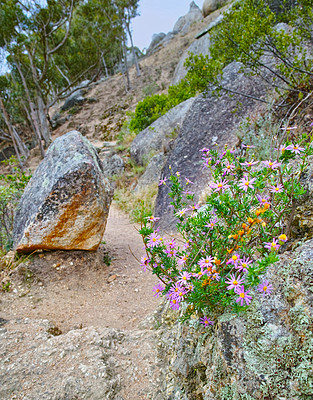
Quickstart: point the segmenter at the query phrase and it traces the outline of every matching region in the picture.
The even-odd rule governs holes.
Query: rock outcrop
[[[137,400],[141,399],[162,400],[158,378],[159,368],[155,361],[156,353],[156,333],[150,330],[124,331],[107,328],[97,328],[91,327],[69,331],[65,334],[60,334],[57,329],[46,320],[32,320],[27,318],[18,320],[4,321],[2,327],[0,322],[0,352],[1,356],[0,371],[0,399],[51,400],[55,399],[106,400]]]
[[[44,159],[38,167],[26,188],[17,209],[14,224],[14,248],[21,252],[31,252],[38,249],[59,249],[68,250],[72,249],[89,250],[96,250],[100,243],[103,235],[113,192],[108,179],[104,176],[101,162],[94,147],[78,131],[72,131],[55,140],[49,148]]]
[[[151,42],[147,50],[146,54],[149,55],[153,54],[157,45],[166,37],[166,34],[163,32],[159,33],[153,34]]]
[[[210,55],[209,49],[210,43],[210,34],[205,34],[200,38],[194,41],[189,47],[183,54],[178,63],[175,69],[173,78],[171,84],[174,85],[178,84],[187,74],[187,70],[184,65],[186,60],[190,55],[189,53],[193,53],[193,55],[198,55],[202,54],[203,56]]]
[[[204,18],[206,17],[217,9],[223,6],[231,1],[232,0],[204,0],[204,2],[202,8],[202,14]]]
[[[158,185],[165,160],[165,158],[164,153],[160,153],[154,156],[153,156],[148,165],[144,173],[139,179],[134,191],[137,192],[151,185]]]
[[[261,400],[270,399],[277,400],[281,399],[296,400],[313,398],[313,336],[312,332],[313,316],[313,303],[312,299],[313,285],[313,242],[311,239],[292,253],[284,253],[281,261],[269,268],[266,277],[275,288],[269,298],[263,298],[261,294],[255,294],[254,299],[247,311],[237,315],[225,313],[216,320],[212,328],[199,328],[197,323],[189,326],[174,322],[174,312],[163,315],[163,321],[172,321],[164,324],[160,333],[159,348],[159,357],[164,360],[164,398],[178,400],[204,399],[208,400],[227,399],[238,399]]]
[[[201,11],[194,1],[190,2],[190,6],[189,10],[187,14],[179,18],[175,24],[172,32],[175,34],[182,33],[180,34],[185,34],[187,33],[189,29],[191,24],[202,19],[202,15]]]
[[[179,171],[183,180],[186,176],[194,183],[192,190],[198,194],[197,201],[207,188],[208,179],[208,171],[202,168],[202,163],[200,149],[217,145],[218,151],[223,151],[225,145],[232,147],[238,142],[236,132],[242,120],[251,114],[265,109],[266,105],[254,99],[262,99],[266,98],[269,88],[265,81],[255,78],[249,78],[240,72],[241,64],[233,62],[224,69],[222,87],[229,88],[233,91],[244,95],[231,96],[227,94],[217,97],[211,92],[205,96],[200,94],[193,103],[183,122],[180,132],[174,143],[173,148],[168,157],[162,173],[163,177],[168,177],[170,164],[173,172]],[[175,221],[169,208],[168,187],[161,185],[156,201],[155,214],[161,218],[159,222],[162,229],[169,230],[175,229]]]
[[[187,113],[193,103],[194,98],[191,98],[173,108],[138,134],[132,143],[130,149],[131,158],[138,164],[142,165],[147,162],[152,152],[157,153],[167,151],[169,143],[177,134]]]

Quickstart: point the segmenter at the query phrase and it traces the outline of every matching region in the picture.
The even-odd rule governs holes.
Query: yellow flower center
[[[233,255],[232,258],[235,262],[238,258],[236,255]]]
[[[248,186],[249,186],[249,181],[245,182],[245,185]]]
[[[267,288],[267,286],[264,286],[263,289],[264,292],[266,292]]]
[[[207,325],[208,323],[207,319],[206,321],[203,322]]]
[[[271,162],[269,162],[269,166],[272,166],[274,164]]]
[[[240,297],[243,298],[245,297],[245,294],[244,293],[240,293]]]
[[[223,185],[219,183],[218,186],[218,188],[221,188]]]
[[[186,280],[187,280],[187,278],[185,276],[181,279]]]
[[[156,242],[156,238],[153,238],[153,242]]]
[[[233,285],[238,285],[238,283],[235,279],[233,282]]]

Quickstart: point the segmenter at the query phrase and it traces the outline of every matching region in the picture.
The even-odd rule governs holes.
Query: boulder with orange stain
[[[25,191],[17,209],[14,225],[14,248],[19,252],[31,252],[38,249],[49,250],[61,249],[66,250],[96,250],[101,242],[104,231],[113,194],[113,190],[109,181],[104,175],[102,164],[93,146],[78,131],[72,131],[55,140],[48,150],[46,156],[36,170]]]

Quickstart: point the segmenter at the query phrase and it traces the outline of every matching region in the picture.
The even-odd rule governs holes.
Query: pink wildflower
[[[271,251],[276,250],[278,250],[280,246],[278,242],[274,237],[272,242],[266,242],[264,246],[264,248],[265,248]]]
[[[191,184],[193,184],[193,182],[187,178],[185,176],[186,184],[186,185]]]
[[[165,287],[164,287],[159,283],[160,284],[156,285],[153,287],[154,297],[159,297],[160,294],[163,290],[164,292]]]
[[[181,266],[185,264],[187,262],[188,258],[188,254],[186,254],[182,256],[177,260],[177,264]]]
[[[205,317],[200,318],[200,323],[204,325],[205,326],[213,325],[215,323],[209,319],[209,318],[205,316]]]
[[[214,183],[214,182],[209,185],[212,189],[215,189],[214,192],[222,191],[223,194],[224,192],[224,191],[230,187],[227,183],[229,182],[227,180],[219,181],[221,182]]]
[[[229,161],[225,166],[225,168],[223,170],[223,176],[230,173],[235,169],[235,165],[234,164],[230,164]]]
[[[244,271],[242,272],[247,273],[249,268],[253,261],[248,258],[243,257],[243,259],[239,260],[239,264],[235,267],[240,271]]]
[[[148,238],[147,247],[152,248],[159,246],[161,244],[162,238],[155,232],[154,232],[147,237]]]
[[[200,279],[202,276],[206,275],[207,271],[202,269],[198,272],[196,273],[191,274],[193,275],[191,276],[198,278],[196,279]]]
[[[232,265],[237,266],[238,262],[240,261],[240,257],[239,254],[233,254],[233,255],[226,263],[226,265],[230,264],[234,264]]]
[[[267,279],[260,284],[259,285],[257,290],[264,295],[263,296],[264,298],[266,294],[271,294],[273,289],[272,285],[271,285]]]
[[[186,271],[184,271],[179,277],[178,283],[183,284],[181,285],[186,285],[190,279],[192,275],[192,274]]]
[[[205,268],[210,267],[214,264],[211,263],[214,261],[214,258],[210,256],[209,256],[205,258],[201,258],[198,263],[198,264],[200,267],[201,268]]]
[[[245,166],[250,167],[259,163],[259,161],[254,161],[252,160],[248,162],[249,161],[247,161],[243,163],[239,163],[243,166]]]
[[[147,267],[149,264],[151,260],[150,258],[143,256],[142,255],[140,266],[142,266],[142,269],[145,273],[147,268]]]
[[[239,305],[243,306],[245,301],[246,305],[249,305],[252,299],[252,296],[248,295],[249,292],[250,294],[250,290],[246,292],[245,291],[244,286],[242,286],[238,288],[237,293],[239,296],[239,298],[237,298],[236,303],[241,302],[241,304]]]
[[[272,187],[271,185],[269,191],[273,193],[278,193],[282,192],[284,187],[283,186],[282,184],[278,184],[277,186],[273,185]]]
[[[270,169],[275,170],[282,165],[280,164],[282,163],[280,163],[276,161],[272,162],[271,160],[265,160],[267,161],[262,161],[262,162],[266,167]]]
[[[278,238],[280,242],[283,242],[284,243],[288,241],[288,239],[286,235],[285,234],[281,234]]]
[[[160,179],[159,184],[159,186],[164,185],[166,185],[167,178],[163,178],[165,179]]]
[[[161,218],[158,217],[151,216],[147,217],[147,220],[150,222],[155,222],[159,220]]]
[[[305,150],[303,147],[299,147],[298,145],[294,145],[292,144],[288,146],[287,145],[286,150],[290,150],[292,153],[299,154]]]
[[[239,187],[246,192],[247,192],[248,188],[250,188],[254,189],[253,184],[256,179],[257,178],[254,178],[250,180],[249,179],[247,176],[245,176],[241,179],[241,183],[239,183]]]
[[[187,208],[183,208],[183,209],[178,211],[176,214],[178,217],[182,217],[188,210]]]
[[[212,228],[216,225],[217,221],[217,218],[216,217],[212,219],[204,226],[210,229],[214,229]]]
[[[269,197],[267,196],[261,197],[263,196],[257,195],[257,198],[260,203],[260,204],[264,206],[266,204],[270,205],[269,201]]]
[[[233,273],[232,275],[231,273],[230,278],[226,278],[229,280],[227,282],[225,279],[225,283],[228,284],[227,288],[228,290],[235,289],[233,290],[237,293],[238,290],[244,282],[244,278],[242,278],[239,274],[237,278]]]
[[[170,307],[174,310],[178,310],[180,306],[179,303],[180,302],[176,299],[172,299],[171,301],[170,299]]]

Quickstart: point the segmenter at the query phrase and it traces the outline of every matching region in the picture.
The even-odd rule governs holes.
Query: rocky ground
[[[116,207],[112,206],[104,239],[104,243],[96,253],[80,252],[47,252],[34,255],[17,267],[7,278],[12,283],[10,292],[0,292],[0,398],[7,399],[146,399],[157,398],[158,389],[156,357],[156,336],[153,329],[157,327],[150,316],[161,302],[152,295],[152,288],[157,279],[150,274],[142,271],[137,260],[143,253],[143,245],[134,225]]]

